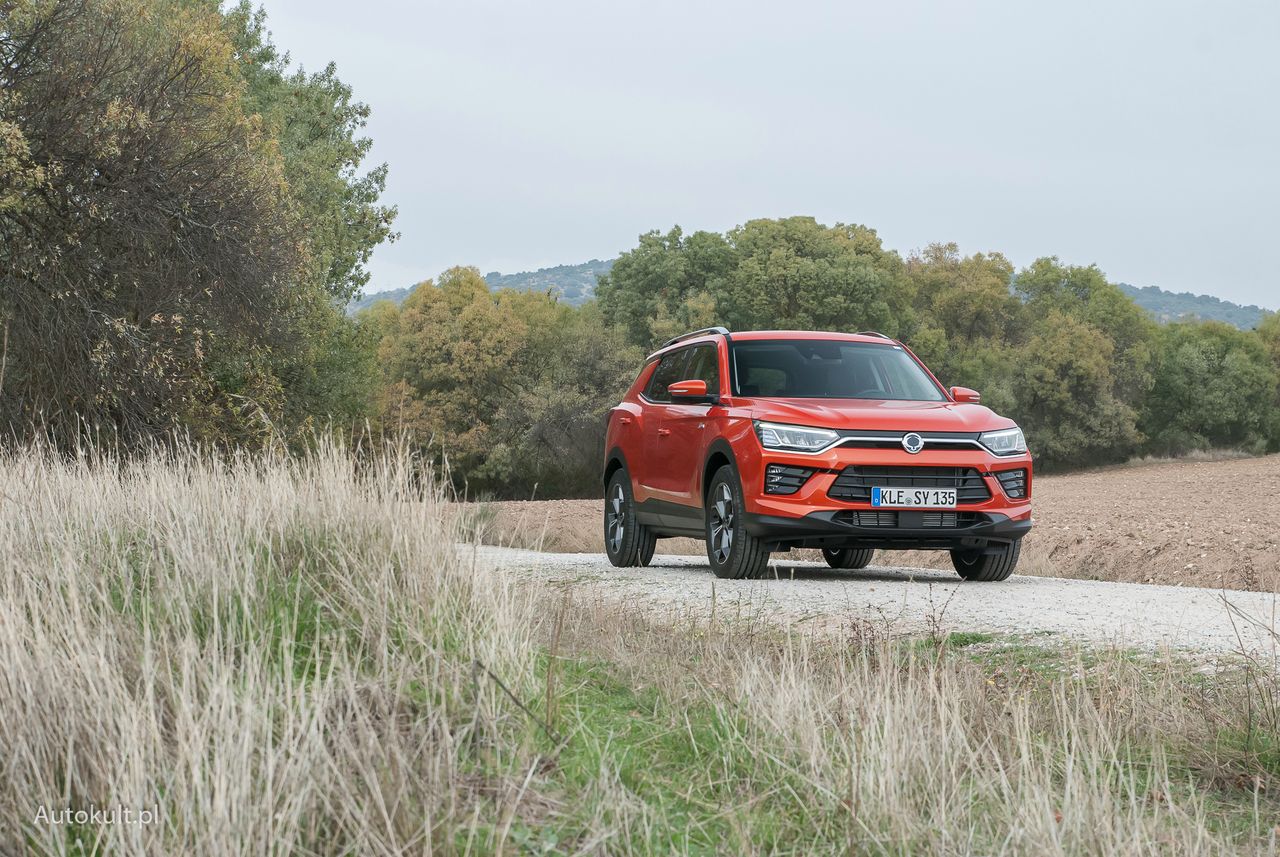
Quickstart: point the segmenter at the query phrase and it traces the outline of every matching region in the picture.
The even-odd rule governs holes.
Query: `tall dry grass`
[[[903,643],[857,625],[837,634],[782,627],[769,615],[717,618],[654,614],[639,604],[614,604],[591,589],[551,593],[528,576],[489,568],[455,546],[468,533],[412,458],[392,449],[359,465],[335,446],[309,456],[215,459],[186,449],[129,462],[86,456],[72,461],[38,450],[0,454],[0,854],[792,853],[1129,855],[1275,853],[1276,684],[1259,671],[1208,679],[1176,661],[1139,663],[1121,653],[1061,655],[1044,664],[1020,649],[975,660],[949,649],[945,638]],[[39,809],[159,807],[155,824],[52,824],[36,821]]]
[[[466,770],[480,743],[495,754],[504,752],[512,708],[492,681],[478,681],[472,665],[482,664],[522,694],[534,681],[531,606],[499,575],[479,573],[455,551],[456,528],[411,458],[392,450],[360,469],[338,449],[328,445],[307,460],[238,456],[224,462],[187,450],[125,462],[95,455],[69,461],[38,450],[0,455],[0,820],[0,852],[245,855],[311,853],[389,854],[451,846],[455,830],[467,824],[481,786]],[[157,824],[45,825],[33,823],[40,809],[157,806]]]

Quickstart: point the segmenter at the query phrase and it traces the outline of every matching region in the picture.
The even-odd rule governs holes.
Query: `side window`
[[[718,394],[720,390],[718,351],[715,345],[701,345],[693,348],[688,369],[685,373],[685,379],[690,380],[694,379],[703,380],[706,384],[708,392],[712,394]]]
[[[646,397],[653,401],[660,402],[670,402],[671,398],[667,389],[670,384],[685,379],[684,370],[689,353],[689,349],[683,349],[664,356],[655,370],[645,393]]]

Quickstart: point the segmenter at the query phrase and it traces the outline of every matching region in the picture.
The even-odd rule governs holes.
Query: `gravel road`
[[[475,548],[477,561],[552,582],[569,582],[608,599],[694,613],[710,611],[714,597],[717,611],[753,612],[785,624],[803,622],[822,627],[842,628],[855,621],[869,622],[892,634],[935,629],[1022,635],[1056,635],[1084,642],[1156,649],[1167,647],[1206,655],[1245,650],[1270,656],[1274,651],[1280,596],[1266,593],[1016,575],[997,584],[963,583],[951,572],[919,568],[875,566],[856,572],[835,572],[820,564],[773,560],[777,579],[750,581],[716,580],[702,556],[655,556],[652,568],[614,569],[601,554],[549,553],[486,546]]]

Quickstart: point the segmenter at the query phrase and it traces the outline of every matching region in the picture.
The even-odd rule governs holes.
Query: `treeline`
[[[293,69],[267,37],[261,13],[208,0],[12,0],[0,6],[0,420],[9,443],[41,436],[72,446],[88,433],[128,449],[180,434],[227,447],[306,444],[319,432],[408,437],[472,494],[516,497],[596,494],[604,417],[654,346],[678,332],[714,324],[751,328],[877,329],[908,341],[947,383],[977,387],[990,405],[1021,422],[1042,465],[1063,469],[1218,446],[1260,452],[1280,449],[1280,318],[1272,314],[1253,332],[1213,323],[1156,324],[1097,269],[1041,259],[1019,271],[999,253],[961,256],[954,245],[935,245],[904,259],[864,226],[824,226],[806,217],[751,221],[726,233],[648,232],[600,278],[594,299],[575,307],[549,293],[495,289],[473,268],[457,267],[415,289],[401,307],[380,301],[351,319],[343,310],[366,282],[369,253],[391,234],[394,210],[379,203],[386,167],[361,170],[370,142],[361,133],[368,112],[331,68],[310,75]]]
[[[999,252],[962,257],[954,244],[935,244],[905,259],[884,248],[874,231],[862,226],[824,226],[807,217],[752,221],[725,234],[672,232],[642,235],[639,246],[621,256],[596,290],[606,321],[624,327],[631,342],[652,344],[673,331],[718,322],[736,329],[766,328],[875,329],[906,340],[945,382],[980,389],[986,403],[1023,424],[1039,463],[1053,469],[1119,462],[1139,453],[1170,455],[1211,447],[1230,447],[1258,453],[1280,449],[1280,316],[1270,315],[1256,331],[1245,332],[1220,322],[1158,325],[1095,266],[1065,266],[1054,258],[1041,258],[1019,271]]]
[[[1059,469],[1119,462],[1140,454],[1173,455],[1217,446],[1258,453],[1280,449],[1280,316],[1272,315],[1255,331],[1244,332],[1220,322],[1159,325],[1095,267],[1070,266],[1045,257],[1019,271],[1000,253],[961,256],[954,245],[935,245],[907,258],[884,248],[873,230],[860,226],[822,226],[809,217],[752,221],[727,233],[648,233],[599,280],[596,300],[574,309],[545,294],[487,289],[477,270],[462,267],[417,287],[401,309],[386,301],[360,316],[370,338],[380,342],[378,358],[384,388],[377,417],[384,428],[408,431],[448,452],[454,475],[475,493],[508,496],[594,494],[605,413],[633,378],[645,354],[677,333],[718,323],[737,329],[879,330],[907,341],[946,383],[975,387],[989,405],[1021,422],[1042,467]]]

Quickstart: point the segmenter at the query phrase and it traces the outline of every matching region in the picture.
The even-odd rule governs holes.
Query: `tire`
[[[993,582],[1006,580],[1014,572],[1020,555],[1020,539],[1001,546],[996,553],[985,553],[979,550],[954,550],[950,552],[954,568],[961,577],[968,581],[981,582]]]
[[[637,522],[630,478],[625,469],[619,469],[610,479],[605,491],[604,528],[605,552],[611,564],[616,567],[628,567],[647,566],[651,560],[656,546],[656,537],[648,527]]]
[[[823,558],[832,569],[862,569],[869,565],[875,553],[874,549],[866,548],[849,548],[835,549],[823,548],[822,552]]]
[[[705,507],[705,534],[709,564],[718,578],[742,579],[761,577],[768,568],[769,552],[762,541],[750,535],[745,528],[743,494],[738,476],[732,465],[724,465],[715,472],[708,489]]]

